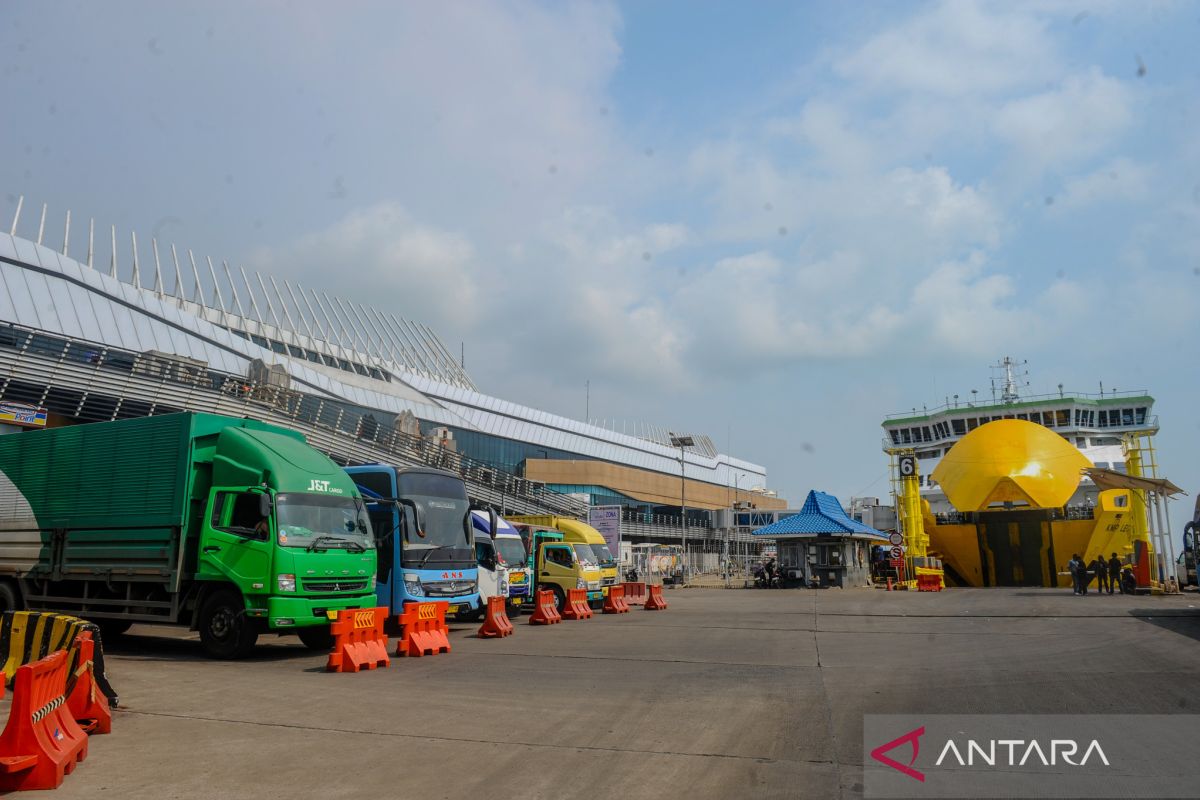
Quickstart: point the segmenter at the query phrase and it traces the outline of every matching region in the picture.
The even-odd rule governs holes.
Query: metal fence
[[[31,404],[67,416],[95,422],[178,412],[185,410],[254,418],[302,432],[312,445],[340,463],[386,462],[448,469],[463,476],[471,498],[514,513],[549,513],[575,517],[586,517],[586,503],[510,473],[395,428],[388,415],[344,402],[209,369],[203,363],[153,354],[135,353],[65,336],[0,323],[0,399]]]

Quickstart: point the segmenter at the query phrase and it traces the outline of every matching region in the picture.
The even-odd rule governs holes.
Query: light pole
[[[694,447],[695,443],[692,436],[670,434],[670,441],[673,446],[679,447],[680,451],[681,473],[681,504],[682,528],[681,541],[686,549],[686,533],[687,529],[685,488],[686,484],[685,465],[685,447]]]

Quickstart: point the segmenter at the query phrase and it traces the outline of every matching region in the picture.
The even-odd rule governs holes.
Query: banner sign
[[[621,526],[621,516],[622,506],[594,506],[589,509],[588,516],[588,524],[601,534],[614,558],[620,558]]]
[[[45,427],[47,419],[47,413],[45,409],[20,403],[6,402],[0,402],[0,423],[4,423],[35,427]]]

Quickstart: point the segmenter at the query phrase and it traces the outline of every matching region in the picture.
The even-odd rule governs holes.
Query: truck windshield
[[[410,567],[431,566],[442,568],[449,566],[467,567],[475,565],[475,554],[469,530],[469,504],[464,483],[456,477],[423,473],[410,473],[397,475],[398,495],[417,504],[421,509],[425,527],[423,537],[419,533],[411,508],[401,505],[399,510],[405,517],[402,558],[405,565]]]
[[[606,567],[611,566],[615,564],[615,559],[606,544],[594,544],[592,547],[599,564]]]
[[[282,493],[276,496],[276,513],[279,545],[288,547],[313,548],[374,549],[370,525],[362,501],[354,497],[295,493]]]
[[[574,544],[573,548],[576,554],[577,559],[583,566],[594,567],[599,566],[596,557],[591,545],[583,544]]]
[[[501,563],[510,566],[523,566],[526,560],[525,548],[519,538],[499,537],[493,540]]]

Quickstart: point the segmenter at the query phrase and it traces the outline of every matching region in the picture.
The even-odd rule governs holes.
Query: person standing
[[[1124,587],[1119,585],[1121,576],[1121,563],[1116,553],[1112,553],[1111,557],[1107,563],[1109,579],[1109,593],[1112,594],[1113,590],[1113,584],[1118,584],[1120,593],[1124,594]]]
[[[1098,593],[1103,594],[1107,588],[1109,594],[1111,594],[1111,585],[1108,580],[1108,570],[1106,561],[1101,554],[1098,554],[1093,562],[1089,563],[1089,569],[1095,572],[1097,580],[1097,589]]]
[[[1082,595],[1081,576],[1081,572],[1083,568],[1082,560],[1078,554],[1073,554],[1071,560],[1067,563],[1067,568],[1072,578],[1073,584],[1073,594],[1078,595]]]

